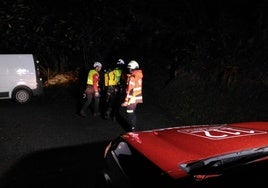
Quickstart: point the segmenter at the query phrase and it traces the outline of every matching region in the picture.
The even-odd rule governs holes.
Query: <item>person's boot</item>
[[[98,112],[94,113],[93,114],[94,117],[100,116],[100,113]]]
[[[111,119],[111,110],[113,109],[109,108],[108,108],[104,116],[104,119],[108,120]]]
[[[86,113],[82,110],[80,112],[80,116],[82,117],[86,117]]]
[[[106,120],[109,120],[109,114],[106,112],[104,116],[105,121]]]

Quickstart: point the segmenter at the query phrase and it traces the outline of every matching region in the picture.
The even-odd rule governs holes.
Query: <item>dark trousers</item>
[[[135,103],[133,104],[131,104],[126,107],[126,120],[128,124],[131,129],[131,131],[133,131],[137,130],[136,123],[136,110],[137,104]]]
[[[116,90],[115,86],[108,86],[106,89],[106,96],[105,100],[106,104],[106,109],[105,114],[106,118],[110,118],[109,117],[114,115],[114,111],[116,100]]]
[[[94,93],[93,88],[92,86],[87,86],[86,95],[87,98],[81,109],[81,112],[84,113],[87,111],[93,101],[94,103],[93,110],[93,114],[98,114],[99,112],[99,107],[100,99],[99,97],[95,97]]]
[[[119,109],[121,105],[122,101],[121,97],[121,93],[119,91],[117,86],[110,86],[106,88],[106,103],[105,118],[108,119],[110,118],[115,119],[113,118],[117,119],[119,113]]]

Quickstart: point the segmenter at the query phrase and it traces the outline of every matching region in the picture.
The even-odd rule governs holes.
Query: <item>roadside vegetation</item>
[[[40,61],[45,87],[58,84],[67,86],[71,82],[85,82],[86,74],[94,61],[101,61],[105,67],[116,62],[117,58],[122,58],[126,61],[133,59],[137,60],[144,71],[144,95],[153,96],[162,108],[171,114],[184,124],[217,123],[244,121],[268,120],[267,112],[268,106],[268,63],[268,17],[267,13],[268,3],[261,1],[240,0],[236,1],[212,0],[205,1],[183,0],[178,3],[172,1],[168,3],[164,0],[148,1],[119,0],[111,1],[95,0],[91,1],[81,0],[34,1],[28,0],[1,0],[0,5],[0,27],[1,53],[34,53]]]

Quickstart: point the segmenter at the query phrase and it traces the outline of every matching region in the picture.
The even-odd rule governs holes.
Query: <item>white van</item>
[[[40,72],[38,66],[38,62],[32,54],[0,54],[0,99],[12,99],[18,103],[23,104],[29,102],[33,96],[38,96],[43,94],[43,86],[42,79],[40,76]]]

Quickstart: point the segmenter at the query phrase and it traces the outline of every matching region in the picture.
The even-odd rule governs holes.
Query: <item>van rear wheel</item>
[[[19,87],[21,88],[17,88],[13,91],[12,96],[12,98],[18,103],[23,104],[27,103],[31,100],[32,94],[31,90],[29,88],[25,87]]]

